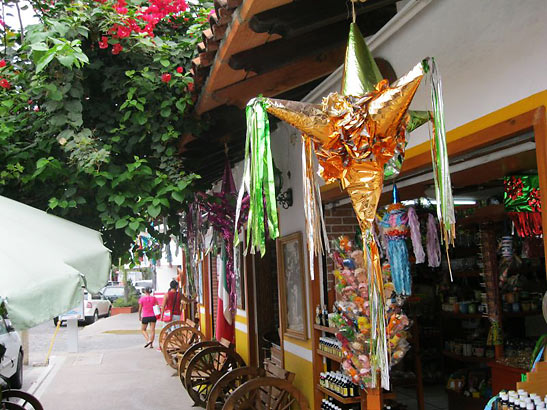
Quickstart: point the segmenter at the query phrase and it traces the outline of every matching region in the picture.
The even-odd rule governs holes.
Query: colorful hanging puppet
[[[524,237],[541,236],[543,232],[541,216],[541,202],[539,182],[539,175],[516,175],[503,178],[505,191],[504,198],[504,205],[520,237]]]
[[[406,296],[411,294],[411,279],[409,255],[406,243],[406,239],[409,235],[410,231],[407,211],[401,203],[396,203],[388,206],[387,211],[380,223],[383,233],[387,238],[387,252],[389,261],[391,268],[391,274],[396,293],[402,295]]]
[[[248,132],[246,146],[245,173],[239,197],[246,191],[251,195],[247,242],[252,238],[253,247],[265,251],[265,231],[264,217],[267,216],[269,235],[274,238],[278,235],[275,198],[271,199],[271,155],[269,151],[269,127],[267,121],[267,112],[283,120],[302,131],[304,140],[311,141],[320,166],[320,174],[326,182],[339,181],[349,195],[360,225],[363,241],[363,271],[362,280],[367,286],[371,330],[369,335],[371,379],[370,386],[377,386],[377,371],[381,370],[381,385],[389,389],[389,354],[385,315],[384,290],[379,254],[372,230],[372,225],[381,193],[385,172],[398,172],[404,155],[407,129],[410,119],[408,108],[423,77],[428,72],[432,85],[434,133],[432,144],[432,151],[439,217],[446,245],[453,243],[455,222],[446,148],[440,81],[434,59],[428,58],[417,65],[407,74],[390,86],[386,80],[382,80],[378,69],[356,24],[351,23],[341,93],[330,93],[320,105],[258,97],[250,101],[247,107]],[[319,223],[307,220],[307,230],[312,231]],[[311,202],[316,199],[307,197],[303,200]]]

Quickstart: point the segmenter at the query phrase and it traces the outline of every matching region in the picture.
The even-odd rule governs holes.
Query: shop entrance
[[[251,349],[252,355],[251,362],[255,361],[255,364],[261,365],[266,357],[271,357],[282,367],[282,360],[281,345],[279,333],[279,304],[277,282],[277,267],[276,246],[275,241],[269,240],[267,243],[267,250],[265,256],[261,258],[259,254],[253,255],[253,262],[254,268],[252,271],[253,286],[249,287],[250,297],[254,302],[249,308],[250,322],[252,321],[253,326],[249,326]]]

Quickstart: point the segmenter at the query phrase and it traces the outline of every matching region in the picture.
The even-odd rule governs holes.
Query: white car
[[[88,324],[91,324],[95,322],[101,317],[107,317],[111,315],[111,302],[100,292],[96,294],[91,294],[84,290],[83,297],[83,301],[82,305],[76,307],[70,311],[60,316],[53,319],[56,326],[59,319],[62,323],[71,318],[76,318],[80,322],[84,322]]]
[[[144,290],[148,287],[152,288],[153,282],[152,280],[137,280],[139,281],[135,281],[134,286],[136,290],[142,294],[144,294]]]
[[[0,353],[5,349],[4,354],[0,361],[0,374],[2,378],[8,382],[10,388],[17,389],[21,389],[23,382],[23,351],[20,337],[14,329],[9,319],[0,317]]]

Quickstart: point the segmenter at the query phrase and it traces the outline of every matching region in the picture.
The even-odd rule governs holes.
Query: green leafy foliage
[[[0,27],[3,43],[0,70],[0,114],[0,194],[45,210],[102,232],[106,244],[113,252],[113,258],[128,261],[129,250],[139,232],[147,230],[159,244],[178,229],[178,212],[191,197],[192,184],[199,176],[185,172],[177,151],[177,143],[183,133],[199,134],[205,125],[191,115],[193,81],[189,71],[211,4],[203,1],[195,1],[185,10],[165,15],[153,29],[145,33],[142,21],[135,22],[143,29],[116,35],[116,31],[133,19],[138,19],[139,8],[147,4],[142,0],[116,0],[76,2],[65,0],[41,2],[32,1],[41,23],[26,28],[23,36],[17,31]],[[150,227],[164,222],[173,230],[160,232]]]

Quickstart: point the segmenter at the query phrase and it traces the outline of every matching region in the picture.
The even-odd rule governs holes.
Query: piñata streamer
[[[302,164],[303,186],[303,198],[306,228],[306,234],[309,262],[309,267],[311,280],[314,280],[315,268],[315,257],[323,253],[325,249],[329,252],[329,244],[322,210],[320,192],[313,165],[313,150],[311,138],[303,134],[302,139]]]
[[[447,252],[449,244],[454,245],[455,231],[455,217],[450,174],[446,141],[446,135],[444,119],[442,88],[442,83],[435,59],[431,57],[423,60],[424,71],[429,74],[429,79],[431,83],[431,96],[433,111],[432,115],[433,125],[433,138],[430,137],[431,145],[431,150],[436,197],[437,214],[441,228],[441,236]]]
[[[235,231],[234,240],[235,244],[239,243],[238,226],[243,198],[245,192],[249,193],[250,199],[247,230],[247,235],[245,253],[249,252],[254,253],[258,249],[263,257],[266,251],[266,220],[269,237],[275,240],[279,235],[279,230],[274,182],[273,163],[270,144],[270,133],[265,101],[261,97],[250,100],[246,108],[247,126],[247,134],[245,148],[244,171],[236,208]]]

